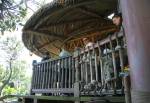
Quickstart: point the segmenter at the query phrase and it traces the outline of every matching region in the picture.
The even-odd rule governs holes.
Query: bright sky
[[[28,66],[27,71],[27,75],[31,75],[32,73],[32,61],[35,60],[40,61],[41,59],[41,58],[33,54],[34,55],[30,56],[30,51],[28,50],[24,47],[23,51],[23,55],[20,56],[19,59],[24,60],[27,62],[28,65],[27,68]],[[0,38],[4,38],[11,35],[12,36],[18,37],[16,38],[21,41],[22,41],[22,27],[19,27],[17,31],[11,33],[9,32],[5,32],[5,35]],[[35,11],[37,10],[37,8],[34,3],[30,2],[28,3],[29,5],[29,7]],[[27,21],[30,17],[31,16],[33,15],[33,11],[29,9],[27,15],[27,19],[26,17],[24,22],[26,22],[26,19]],[[32,1],[40,2],[41,1],[45,1],[43,2],[48,3],[54,0],[33,0]],[[1,63],[4,63],[2,62],[4,61],[0,60]]]

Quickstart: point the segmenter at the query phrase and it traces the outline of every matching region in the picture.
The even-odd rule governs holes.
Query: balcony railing
[[[124,61],[126,59],[123,57],[127,56],[125,52],[127,50],[124,46],[123,38],[124,38],[122,33],[118,33],[120,34],[113,35],[108,37],[101,41],[99,41],[91,47],[86,49],[82,49],[81,51],[78,51],[76,56],[70,56],[68,57],[51,60],[44,61],[39,63],[34,63],[33,66],[33,73],[32,80],[31,93],[40,94],[60,95],[65,94],[69,95],[72,94],[79,96],[80,95],[98,95],[111,94],[115,94],[119,93],[123,94],[123,89],[122,91],[123,86],[122,79],[123,78],[119,77],[119,73],[124,71],[123,70],[125,65]]]
[[[63,59],[50,60],[35,64],[34,63],[33,69],[32,86],[32,92],[39,93],[59,93],[57,92],[66,93],[72,93],[74,92],[73,87],[74,89],[75,75],[75,67],[74,63],[75,59],[71,56],[70,57],[62,58]]]

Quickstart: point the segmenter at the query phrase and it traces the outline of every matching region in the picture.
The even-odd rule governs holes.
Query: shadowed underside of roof
[[[23,29],[23,32],[22,39],[26,47],[32,52],[40,56],[42,56],[44,52],[48,51],[52,54],[57,56],[60,51],[60,48],[64,47],[68,50],[71,51],[77,46],[83,47],[83,44],[81,39],[86,36],[90,38],[93,42],[98,40],[104,37],[106,33],[112,32],[115,30],[110,20],[107,19],[107,16],[111,13],[117,10],[117,0],[54,0],[53,2],[48,4],[44,6],[33,15],[26,23]]]

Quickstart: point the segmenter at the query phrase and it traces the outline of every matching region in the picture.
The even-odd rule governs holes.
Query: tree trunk
[[[2,91],[4,88],[9,82],[11,78],[12,74],[12,60],[9,61],[9,66],[10,72],[9,77],[7,79],[0,88],[0,96],[2,96]]]

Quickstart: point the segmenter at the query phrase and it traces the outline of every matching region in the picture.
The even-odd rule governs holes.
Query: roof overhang
[[[83,37],[84,36],[89,36],[92,34],[97,35],[101,35],[105,33],[113,31],[113,26],[110,20],[108,20],[107,16],[113,12],[117,11],[117,0],[67,0],[63,3],[58,2],[61,0],[56,0],[44,6],[35,13],[26,23],[23,29],[23,32],[22,39],[26,47],[32,52],[40,56],[45,52],[48,51],[52,54],[54,55],[58,55],[60,48],[64,45],[65,45],[71,41],[76,40]]]

